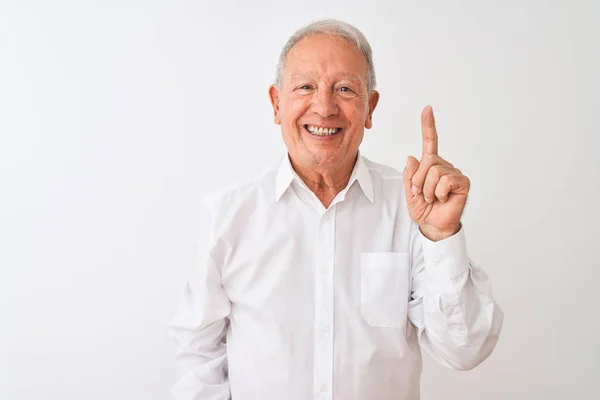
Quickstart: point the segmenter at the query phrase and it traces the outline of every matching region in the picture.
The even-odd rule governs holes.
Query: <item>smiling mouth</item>
[[[303,125],[304,129],[312,135],[317,136],[329,136],[336,135],[342,132],[343,128],[339,127],[323,127],[312,125]]]

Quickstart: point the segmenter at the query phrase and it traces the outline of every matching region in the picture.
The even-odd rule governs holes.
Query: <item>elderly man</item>
[[[177,358],[183,375],[172,391],[177,400],[281,400],[336,399],[347,400],[420,399],[421,347],[438,362],[450,368],[464,370],[474,368],[490,355],[497,341],[504,315],[492,296],[487,276],[468,259],[464,231],[460,221],[469,191],[470,179],[438,155],[438,139],[431,107],[425,107],[421,116],[423,144],[421,160],[409,156],[403,173],[364,158],[359,151],[365,128],[369,129],[378,100],[370,45],[359,30],[343,22],[326,20],[306,26],[290,37],[281,54],[275,84],[268,89],[276,123],[280,125],[287,152],[281,163],[255,180],[206,196],[204,203],[211,220],[209,239],[197,277],[186,285],[178,314],[169,327],[177,342]]]

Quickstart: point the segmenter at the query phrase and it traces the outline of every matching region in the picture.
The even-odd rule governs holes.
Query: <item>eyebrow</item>
[[[310,71],[306,73],[295,73],[290,75],[290,78],[295,79],[299,79],[312,78],[312,76],[316,75],[316,71]],[[343,74],[343,73],[339,75],[338,74],[337,79],[348,79],[352,81],[356,81],[362,84],[362,80],[358,76],[351,74]]]

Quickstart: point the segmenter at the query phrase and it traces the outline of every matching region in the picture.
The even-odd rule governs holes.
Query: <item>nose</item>
[[[323,90],[318,90],[316,94],[314,95],[313,100],[311,107],[312,111],[316,113],[320,116],[324,118],[338,114],[338,106],[335,101],[333,93],[329,90],[325,89]]]

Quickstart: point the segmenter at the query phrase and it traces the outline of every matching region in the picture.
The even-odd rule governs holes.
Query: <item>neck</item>
[[[354,167],[357,160],[358,152],[354,156],[348,157],[338,165],[327,168],[320,169],[313,166],[297,164],[290,156],[290,161],[294,170],[307,186],[319,199],[324,206],[328,208],[333,200],[347,185],[350,179]]]

